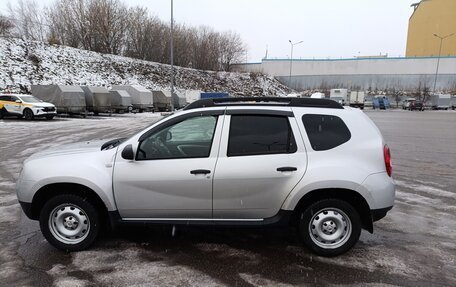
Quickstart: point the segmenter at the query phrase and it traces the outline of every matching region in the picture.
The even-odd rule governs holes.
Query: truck
[[[349,99],[349,105],[350,107],[354,107],[362,109],[364,109],[365,96],[365,92],[363,91],[351,91]]]
[[[331,89],[330,92],[330,99],[335,101],[341,104],[341,105],[345,105],[347,101],[348,93],[348,89]]]
[[[432,109],[437,110],[438,110],[442,109],[447,110],[450,108],[451,100],[451,95],[449,94],[435,94],[431,95],[431,105]]]

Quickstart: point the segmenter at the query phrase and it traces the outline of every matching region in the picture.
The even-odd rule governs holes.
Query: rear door
[[[271,217],[278,213],[282,204],[287,196],[304,175],[307,163],[306,152],[298,128],[296,121],[290,109],[281,111],[265,110],[253,110],[237,109],[233,107],[227,109],[221,142],[219,156],[214,177],[213,202],[213,213],[214,219],[259,219]]]
[[[16,113],[14,114],[20,113],[19,109],[20,105],[17,103],[15,103],[15,100],[19,98],[7,95],[0,97],[0,101],[2,105],[3,108],[9,113]]]

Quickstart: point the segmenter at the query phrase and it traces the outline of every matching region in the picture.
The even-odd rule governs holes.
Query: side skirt
[[[110,211],[109,215],[112,228],[114,229],[120,225],[124,226],[133,225],[182,225],[205,226],[235,226],[258,227],[269,227],[288,226],[293,211],[284,210],[280,210],[275,216],[263,219],[220,219],[188,218],[121,218],[121,217],[118,211]]]

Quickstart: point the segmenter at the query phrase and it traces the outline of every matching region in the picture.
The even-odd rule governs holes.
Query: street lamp
[[[289,85],[291,88],[291,79],[292,71],[293,55],[293,47],[296,45],[303,43],[303,41],[295,42],[297,43],[293,43],[291,42],[293,41],[289,40],[290,45],[291,45],[290,63],[289,80]]]
[[[170,32],[171,36],[170,37],[170,52],[171,72],[171,101],[170,105],[171,111],[174,111],[174,65],[173,60],[174,62],[173,39],[173,0],[171,0],[171,19]]]
[[[434,33],[433,35],[438,38],[440,39],[440,44],[439,53],[436,70],[434,85],[433,90],[434,95],[436,92],[436,86],[438,74],[440,61],[442,47],[443,41],[444,40],[454,35],[454,33],[448,35],[443,37],[438,35]]]

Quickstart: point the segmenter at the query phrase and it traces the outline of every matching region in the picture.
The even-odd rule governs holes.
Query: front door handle
[[[281,167],[277,168],[277,171],[282,172],[288,172],[297,171],[297,168],[295,167]]]
[[[196,175],[197,174],[210,174],[211,172],[210,170],[202,169],[198,169],[190,171],[190,174]]]

